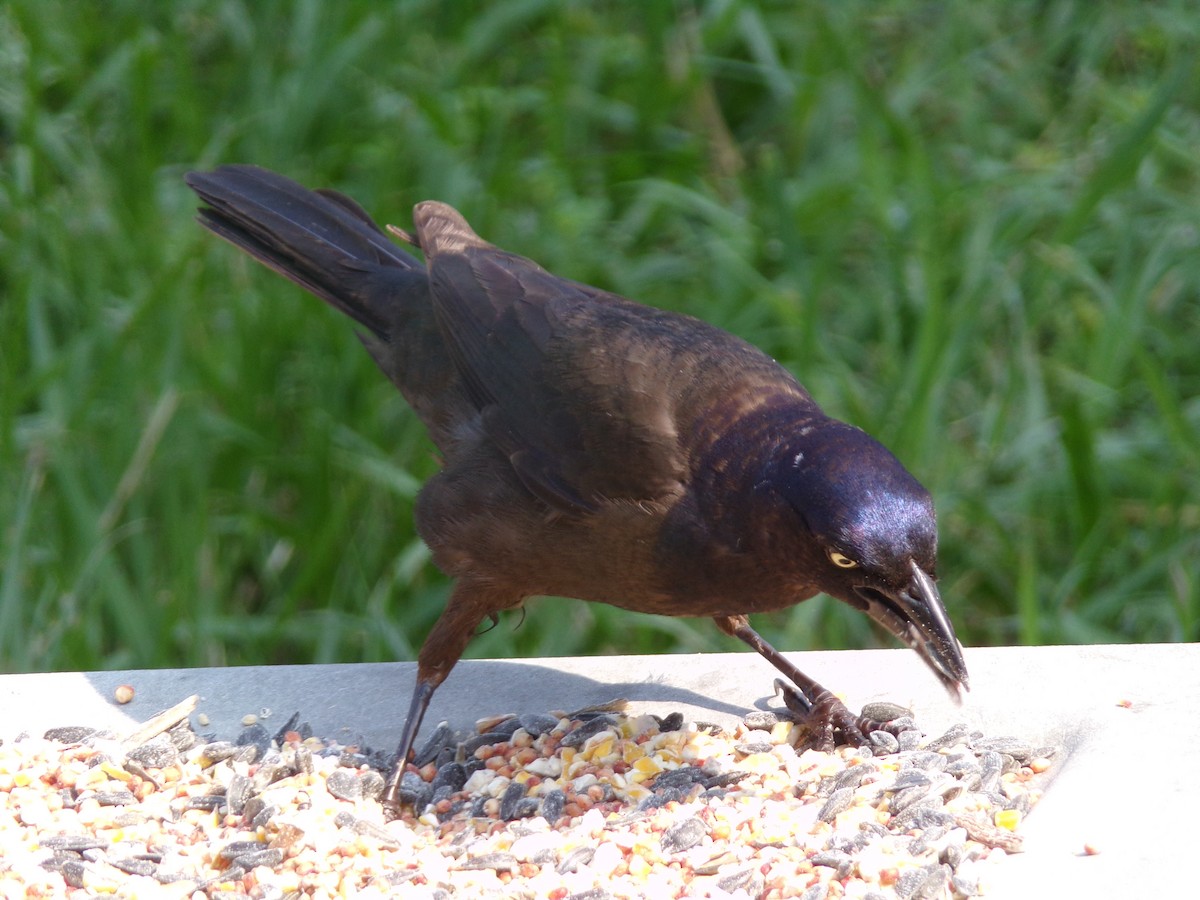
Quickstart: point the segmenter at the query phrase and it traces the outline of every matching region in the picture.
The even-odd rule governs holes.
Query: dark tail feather
[[[331,190],[311,191],[276,173],[251,165],[224,165],[209,173],[191,172],[184,179],[209,207],[200,209],[198,219],[205,227],[345,313],[380,338],[386,339],[395,313],[380,307],[380,302],[405,291],[379,291],[381,279],[399,288],[409,272],[415,286],[426,281],[424,265],[394,244],[355,201]]]
[[[352,318],[365,329],[358,335],[376,363],[402,393],[427,426],[435,442],[444,451],[462,438],[462,424],[476,415],[436,325],[425,265],[395,245],[354,201],[334,191],[311,191],[278,174],[250,165],[226,165],[208,173],[190,172],[185,180],[208,206],[199,211],[199,221],[207,228]]]

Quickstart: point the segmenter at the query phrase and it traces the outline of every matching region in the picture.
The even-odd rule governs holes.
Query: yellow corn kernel
[[[1019,824],[1022,816],[1018,810],[1010,809],[996,812],[994,819],[996,827],[1011,831],[1015,831]]]
[[[637,854],[635,854],[629,858],[628,867],[629,875],[635,878],[644,878],[652,871],[653,867],[645,858]]]
[[[105,761],[100,764],[100,769],[111,778],[126,783],[132,779],[132,774],[120,767],[116,766],[110,762]]]
[[[612,751],[614,740],[612,734],[602,734],[594,738],[589,740],[585,746],[583,752],[584,757],[590,760],[602,759],[608,756]]]
[[[661,772],[664,768],[656,758],[648,756],[643,756],[632,763],[633,770],[644,775],[655,775]]]
[[[624,794],[629,801],[635,804],[639,802],[652,794],[650,789],[638,783],[631,782],[627,784],[624,790]]]

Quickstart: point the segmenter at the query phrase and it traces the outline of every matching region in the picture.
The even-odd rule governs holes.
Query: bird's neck
[[[746,400],[714,405],[692,447],[692,490],[698,511],[722,533],[736,535],[743,541],[769,524],[771,501],[761,495],[770,492],[774,473],[789,466],[798,440],[830,421],[812,401],[805,402],[792,396],[757,397],[758,402]]]
[[[675,587],[685,587],[698,603],[708,596],[719,613],[721,603],[740,602],[746,612],[782,608],[812,595],[817,589],[810,579],[796,575],[813,569],[806,561],[795,558],[806,546],[794,540],[795,513],[775,488],[779,471],[791,465],[798,436],[829,421],[813,403],[801,404],[775,399],[730,415],[729,410],[715,409],[714,415],[736,426],[718,428],[693,445],[690,488],[668,515],[659,534],[659,552],[665,576]]]

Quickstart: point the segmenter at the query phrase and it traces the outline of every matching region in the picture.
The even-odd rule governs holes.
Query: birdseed
[[[578,897],[949,898],[986,896],[989,872],[1021,847],[1020,827],[1053,773],[1053,751],[1014,737],[987,737],[958,726],[931,738],[904,724],[920,745],[912,750],[884,741],[828,753],[794,748],[801,731],[784,717],[755,714],[732,732],[713,731],[675,716],[628,716],[612,704],[602,710],[489,717],[472,736],[437,727],[405,774],[401,793],[409,805],[394,819],[379,804],[389,759],[365,747],[348,747],[316,738],[295,716],[271,739],[255,717],[233,741],[202,741],[183,724],[152,735],[142,728],[136,746],[90,728],[67,727],[0,745],[0,896],[258,897]],[[883,708],[876,714],[910,716],[907,710]]]

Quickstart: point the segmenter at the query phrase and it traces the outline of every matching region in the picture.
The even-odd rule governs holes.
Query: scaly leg
[[[482,585],[461,579],[455,586],[445,609],[423,644],[419,653],[417,677],[398,747],[396,765],[382,797],[383,805],[394,812],[401,807],[400,787],[405,769],[412,755],[414,743],[423,718],[436,689],[445,679],[458,661],[483,618],[496,618],[496,612],[519,604],[522,598],[507,590],[502,591],[493,585]]]
[[[850,712],[843,702],[814,680],[800,671],[751,627],[746,616],[714,616],[714,622],[723,632],[739,639],[751,647],[785,675],[795,685],[795,689],[779,681],[775,681],[788,708],[799,715],[812,736],[812,744],[817,750],[830,751],[836,746],[836,736],[840,733],[845,743],[855,746],[862,746],[867,743],[863,728],[864,720]]]

